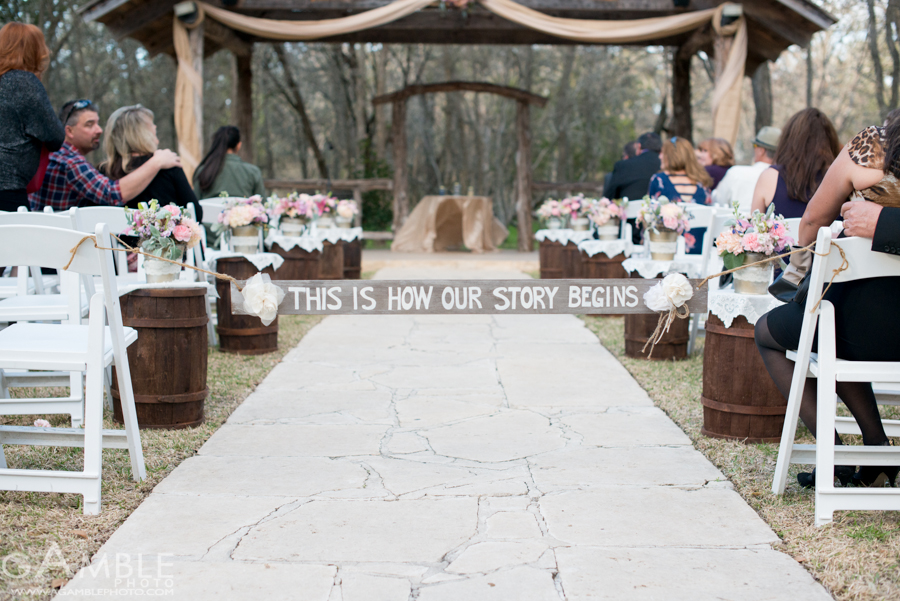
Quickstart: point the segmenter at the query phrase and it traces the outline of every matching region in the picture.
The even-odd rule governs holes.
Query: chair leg
[[[1,368],[0,370],[0,398],[10,398],[8,383],[5,373]]]
[[[90,477],[86,483],[84,495],[84,515],[95,515],[100,513],[101,505],[102,449],[102,436],[103,416],[102,412],[103,374],[104,370],[99,364],[88,367],[86,381],[85,405],[84,472],[88,475],[96,475],[95,479]]]
[[[788,471],[790,466],[799,415],[801,401],[810,359],[809,352],[800,352],[797,357],[795,365],[791,388],[786,409],[785,418],[773,480],[772,490],[774,494],[780,495],[784,493],[786,486]]]
[[[836,360],[836,346],[834,336],[834,312],[832,304],[822,300],[819,321],[819,348],[817,388],[816,463],[819,476],[816,480],[815,495],[815,526],[821,526],[832,522],[834,509],[832,501],[834,497],[834,484],[833,479],[835,446],[833,433],[835,428],[836,402],[836,384],[835,380]]]
[[[111,393],[112,371],[112,367],[110,366],[104,370],[103,377],[103,384],[105,395],[105,406],[109,411],[113,411],[113,398]]]
[[[80,410],[76,413],[71,413],[71,423],[73,428],[77,428],[81,427],[84,421],[84,402],[85,398],[82,375],[82,372],[70,372],[70,397],[81,399]]]
[[[696,339],[699,328],[700,314],[694,314],[690,316],[690,332],[687,351],[688,357],[692,356],[696,345]]]
[[[217,346],[218,343],[215,324],[213,320],[212,309],[212,300],[207,294],[206,303],[206,309],[208,320],[207,328],[208,330],[208,342],[209,346]]]
[[[135,404],[129,366],[125,356],[121,362],[117,356],[114,360],[116,366],[117,380],[120,402],[126,433],[133,478],[136,481],[141,481],[147,478],[136,414]]]
[[[0,469],[4,469],[8,468],[5,458],[5,454],[3,450],[3,446],[2,439],[0,439]]]

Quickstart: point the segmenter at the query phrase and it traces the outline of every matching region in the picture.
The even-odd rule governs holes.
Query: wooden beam
[[[531,252],[533,248],[532,217],[531,218],[533,192],[532,187],[532,170],[531,147],[530,118],[529,103],[519,100],[517,104],[517,112],[516,123],[518,146],[516,157],[516,184],[517,202],[518,248],[519,252]]]
[[[193,59],[193,67],[202,82],[203,78],[204,46],[204,35],[205,23],[202,22],[192,29],[188,30],[188,35],[191,48],[191,55]],[[199,150],[197,158],[198,163],[203,157],[203,149],[204,145],[203,132],[203,103],[202,84],[201,86],[201,92],[194,95],[194,112],[196,124],[196,128],[199,144]],[[189,178],[193,173],[189,173]]]
[[[241,132],[241,148],[240,155],[243,160],[250,163],[254,162],[253,102],[252,89],[252,55],[235,55],[234,95],[232,120]]]
[[[693,144],[692,98],[691,85],[691,62],[693,54],[688,47],[680,47],[673,56],[673,85],[672,90],[673,110],[670,134],[686,138]]]
[[[595,0],[521,0],[520,4],[535,10],[550,13],[558,11],[585,11],[604,14],[604,18],[629,19],[680,14],[713,7],[720,3],[714,0],[694,0],[690,9],[677,9],[671,0],[604,0],[599,2]],[[341,11],[350,14],[388,5],[393,0],[354,0],[350,2],[343,0],[241,0],[234,10],[241,12],[268,10],[283,10],[306,11],[330,10]]]
[[[264,181],[265,187],[269,189],[314,190],[334,191],[339,190],[347,191],[357,189],[366,192],[374,190],[392,190],[394,184],[393,180],[385,178],[371,179],[338,179],[334,180],[318,179],[268,179]]]
[[[175,6],[180,0],[155,0],[132,9],[119,11],[107,19],[100,19],[106,26],[117,40],[133,35],[142,29],[166,17],[170,20]],[[171,37],[171,27],[168,33]]]
[[[483,82],[452,81],[440,83],[420,85],[411,85],[396,92],[373,98],[372,103],[376,105],[391,102],[404,101],[410,97],[422,94],[446,92],[476,92],[489,93],[506,97],[517,101],[544,107],[549,99],[536,95],[520,89]]]
[[[398,233],[406,220],[409,210],[409,202],[407,194],[407,150],[406,127],[406,99],[398,99],[392,103],[392,121],[391,134],[394,164],[393,201],[393,232]]]
[[[104,16],[115,11],[132,0],[106,0],[99,2],[93,2],[79,8],[76,12],[81,15],[84,22],[89,22],[100,19]]]
[[[249,57],[252,52],[252,43],[249,43],[240,38],[233,30],[221,24],[210,19],[204,19],[205,36],[215,42],[220,46],[229,50],[236,56]]]

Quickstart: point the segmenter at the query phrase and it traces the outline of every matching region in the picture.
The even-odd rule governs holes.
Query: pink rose
[[[677,229],[678,225],[678,220],[674,217],[663,217],[663,223],[665,227],[671,230]]]
[[[750,252],[761,252],[760,245],[758,239],[758,234],[750,232],[752,233],[745,234],[743,238],[743,248]]]
[[[164,207],[164,210],[168,211],[171,215],[175,216],[179,216],[180,214],[180,209],[176,206],[171,204]]]
[[[192,228],[187,225],[179,225],[174,228],[173,236],[176,240],[180,242],[189,242],[192,236],[193,231]]]

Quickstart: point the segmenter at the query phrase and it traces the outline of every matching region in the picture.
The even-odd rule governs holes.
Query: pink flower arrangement
[[[338,216],[344,219],[352,219],[359,211],[357,204],[354,200],[341,200],[337,203],[336,212]]]
[[[309,197],[311,201],[315,205],[318,217],[328,214],[333,213],[338,203],[338,199],[327,194],[316,194]]]
[[[293,218],[305,218],[309,219],[318,214],[318,210],[316,205],[308,194],[300,194],[293,192],[288,197],[280,198],[273,197],[270,199],[271,209],[271,217],[276,218],[283,216]]]
[[[722,256],[726,269],[731,269],[743,265],[745,258],[745,253],[759,253],[765,255],[771,255],[782,252],[789,248],[794,242],[788,231],[782,215],[774,215],[774,205],[770,205],[765,215],[758,210],[748,219],[740,215],[736,204],[734,210],[735,218],[725,223],[727,229],[717,237],[715,244],[720,256]]]
[[[537,210],[535,214],[539,218],[543,220],[547,220],[551,218],[556,218],[563,219],[567,217],[571,214],[571,205],[557,200],[550,199],[544,202]]]
[[[192,248],[200,242],[202,233],[201,226],[180,208],[173,204],[160,208],[157,200],[153,199],[149,203],[139,203],[137,209],[126,209],[126,218],[129,224],[124,234],[140,237],[140,246],[144,251],[157,256],[177,260],[181,258],[185,248]]]
[[[625,221],[627,200],[623,200],[613,201],[605,197],[598,199],[591,199],[589,217],[597,227],[607,224],[611,219],[616,218]]]
[[[643,225],[645,229],[657,232],[661,229],[676,231],[680,234],[685,234],[690,228],[689,222],[691,214],[685,205],[673,203],[665,196],[659,196],[655,198],[645,196],[638,217],[638,222]]]
[[[268,223],[269,218],[261,196],[255,195],[245,199],[233,199],[228,202],[225,209],[219,214],[218,223],[214,224],[213,230],[217,232],[228,228],[233,228],[251,225],[260,225]]]

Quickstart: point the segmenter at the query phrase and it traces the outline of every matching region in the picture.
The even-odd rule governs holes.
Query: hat
[[[782,130],[778,128],[770,126],[764,126],[759,131],[756,137],[753,141],[753,144],[772,151],[776,150]]]

